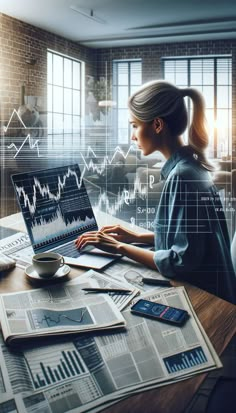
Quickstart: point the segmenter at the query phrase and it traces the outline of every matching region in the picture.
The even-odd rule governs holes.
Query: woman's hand
[[[110,226],[105,226],[101,228],[101,232],[108,235],[114,239],[120,242],[128,243],[139,242],[139,235],[136,233],[125,228],[120,225],[112,225]]]
[[[106,234],[102,231],[92,231],[84,234],[77,238],[75,242],[75,244],[78,249],[82,249],[86,246],[91,245],[104,251],[107,252],[114,254],[119,253],[119,248],[121,244],[118,240],[114,239],[114,237]]]

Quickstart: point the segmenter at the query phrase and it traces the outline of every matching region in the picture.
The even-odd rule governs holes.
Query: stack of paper
[[[105,294],[93,295],[89,293],[84,306],[91,311],[98,326],[106,320],[106,324],[112,320],[106,312],[112,307],[116,322],[126,323],[126,328],[119,331],[106,331],[79,335],[50,342],[37,342],[37,348],[29,343],[22,351],[18,348],[10,351],[5,344],[1,342],[0,363],[0,384],[2,389],[0,411],[12,407],[6,411],[20,411],[21,413],[50,411],[67,413],[71,411],[78,413],[90,411],[99,411],[124,398],[141,391],[154,388],[188,378],[196,374],[208,371],[221,366],[219,359],[193,310],[184,287],[152,290],[144,296],[147,299],[187,310],[191,316],[183,327],[178,327],[133,315],[128,307],[122,312],[124,320],[117,316],[113,307],[105,298]],[[39,308],[57,309],[62,299],[72,308],[78,297],[82,286],[73,281],[65,288],[60,287],[28,292],[14,300],[9,296],[4,296],[4,305],[7,310],[8,321],[11,328],[20,331],[29,326],[35,325],[39,331],[45,323],[51,324],[53,319],[50,315],[46,314],[40,319],[38,312],[33,312]],[[102,275],[90,272],[87,281],[95,278],[98,284],[114,282]],[[73,317],[67,319],[69,324]]]

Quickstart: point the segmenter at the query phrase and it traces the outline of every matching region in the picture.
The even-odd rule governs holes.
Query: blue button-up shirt
[[[154,223],[155,245],[154,261],[159,271],[165,276],[170,278],[179,277],[226,300],[236,303],[236,278],[233,268],[230,252],[230,243],[225,216],[218,191],[212,181],[210,174],[200,163],[197,156],[190,147],[184,146],[167,161],[161,171],[161,176],[165,181]]]

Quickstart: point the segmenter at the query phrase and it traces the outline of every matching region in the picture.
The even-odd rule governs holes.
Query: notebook
[[[86,232],[91,231],[98,230],[98,226],[94,214],[78,165],[74,165],[58,167],[49,169],[17,174],[11,176],[17,199],[22,212],[25,223],[32,245],[35,254],[50,251],[57,252],[64,256],[66,263],[79,266],[100,269],[114,260],[117,259],[117,255],[107,254],[90,246],[86,251],[81,252],[74,246],[74,240],[80,235]]]

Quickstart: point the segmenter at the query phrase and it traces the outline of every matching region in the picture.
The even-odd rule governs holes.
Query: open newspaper
[[[138,392],[173,383],[222,366],[220,361],[200,323],[194,311],[183,287],[161,290],[154,290],[144,298],[185,309],[189,312],[190,317],[182,328],[158,322],[154,320],[132,315],[129,308],[122,312],[127,324],[126,330],[117,332],[105,331],[101,333],[83,334],[59,340],[54,339],[51,345],[38,343],[37,349],[30,344],[22,349],[9,349],[4,343],[0,341],[0,383],[2,390],[0,406],[0,411],[28,413],[57,412],[63,413],[74,412],[79,413],[91,411],[96,412]]]
[[[83,332],[125,326],[125,321],[119,310],[111,298],[106,294],[87,294],[81,289],[87,287],[97,287],[98,285],[94,279],[90,279],[85,275],[68,282],[51,285],[43,288],[15,293],[2,294],[0,298],[0,316],[2,329],[4,338],[8,345],[18,340],[33,337]]]
[[[32,264],[32,257],[34,253],[29,237],[26,233],[19,232],[14,234],[0,240],[0,252],[13,259],[16,261],[16,266],[21,267],[19,268],[24,268],[30,264]]]

